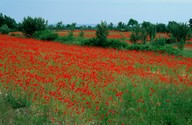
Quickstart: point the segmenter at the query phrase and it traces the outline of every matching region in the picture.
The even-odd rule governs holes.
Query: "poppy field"
[[[8,117],[3,113],[1,108],[0,115],[0,124],[20,124],[24,122],[26,124],[62,124],[67,125],[71,124],[78,125],[96,125],[100,124],[137,125],[139,124],[146,125],[150,124],[159,125],[165,124],[170,125],[184,124],[188,125],[192,124],[192,58],[180,57],[152,52],[148,52],[108,49],[93,47],[85,47],[74,45],[65,45],[60,43],[13,37],[5,35],[0,35],[0,97],[5,103],[11,107],[13,111],[22,111],[24,115],[18,115]],[[13,117],[18,120],[9,120]]]

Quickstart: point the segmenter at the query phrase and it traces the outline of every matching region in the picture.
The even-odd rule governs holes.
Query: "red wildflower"
[[[115,94],[117,97],[121,96],[123,93],[124,92],[119,92]]]

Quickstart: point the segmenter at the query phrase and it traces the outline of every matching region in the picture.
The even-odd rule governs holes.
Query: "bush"
[[[127,43],[123,41],[121,41],[117,39],[111,39],[109,40],[103,44],[103,47],[108,48],[113,48],[122,50],[123,49],[127,49],[128,47],[128,43]]]
[[[3,34],[7,34],[11,31],[7,25],[5,24],[6,25],[2,25],[0,28],[0,33]]]
[[[167,46],[163,47],[163,50],[167,52],[168,54],[180,56],[181,55],[181,51],[172,47],[173,46]]]
[[[56,41],[64,43],[67,41],[71,41],[75,39],[67,36],[59,36],[56,40]]]
[[[127,49],[132,50],[136,50],[140,51],[147,50],[151,50],[149,45],[142,45],[134,44],[128,47],[130,48]]]
[[[37,31],[33,34],[33,38],[39,39],[40,40],[53,41],[57,39],[58,38],[58,34],[53,31],[47,30],[43,31]]]
[[[156,40],[151,43],[151,45],[158,48],[166,45],[166,39],[164,38],[157,38]]]
[[[79,34],[79,37],[83,38],[84,37],[84,33],[82,29]]]
[[[95,43],[97,43],[97,39],[96,38],[93,38],[86,40],[82,42],[82,45],[89,46],[95,46]]]
[[[93,41],[95,46],[99,46],[102,47],[102,44],[105,42],[107,42],[107,37],[109,34],[109,32],[108,27],[106,22],[100,22],[102,23],[97,25],[96,36],[96,40]]]
[[[121,50],[123,49],[127,49],[129,46],[129,44],[125,42],[121,41],[117,39],[111,39],[109,40],[108,40],[104,42],[103,42],[101,46],[105,48],[113,48]],[[91,39],[82,41],[82,45],[91,46],[95,46],[95,43],[99,42],[97,40],[99,39],[93,38]]]
[[[74,30],[69,30],[68,33],[67,37],[69,38],[67,39],[73,39],[74,35],[74,33],[73,35]]]
[[[22,29],[25,35],[31,37],[33,34],[34,33],[37,31],[41,31],[45,30],[47,25],[47,21],[46,21],[42,18],[38,18],[26,17],[28,18],[24,18],[24,20],[22,22]]]
[[[15,94],[15,93],[8,91],[8,93],[2,97],[12,106],[12,108],[16,109],[20,108],[24,108],[29,107],[32,103],[30,100],[29,101],[26,93],[24,96],[20,96],[16,97]]]

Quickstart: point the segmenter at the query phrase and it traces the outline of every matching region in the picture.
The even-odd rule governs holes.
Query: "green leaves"
[[[42,31],[46,29],[47,25],[47,21],[45,21],[45,19],[38,17],[40,18],[36,18],[28,17],[26,19],[25,17],[22,23],[22,27],[23,31],[24,32],[26,36],[33,36],[31,35],[37,31]]]
[[[175,40],[174,42],[179,42],[179,44],[177,44],[179,49],[183,50],[182,49],[184,48],[185,42],[189,37],[190,39],[190,29],[187,24],[181,23],[177,23],[173,21],[171,22],[169,22],[168,27],[168,29],[172,38],[176,39]]]

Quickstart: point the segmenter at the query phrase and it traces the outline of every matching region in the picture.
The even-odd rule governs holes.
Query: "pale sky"
[[[35,17],[42,17],[48,20],[48,24],[54,24],[61,20],[65,24],[76,22],[78,24],[97,24],[101,21],[107,21],[108,23],[112,22],[116,24],[120,21],[127,23],[130,18],[133,18],[139,21],[140,23],[144,21],[149,21],[153,23],[161,22],[164,23],[168,23],[168,21],[184,22],[184,23],[188,22],[191,17],[192,19],[192,0],[0,0],[0,12],[13,18],[18,22],[22,22],[23,18],[28,16]]]

